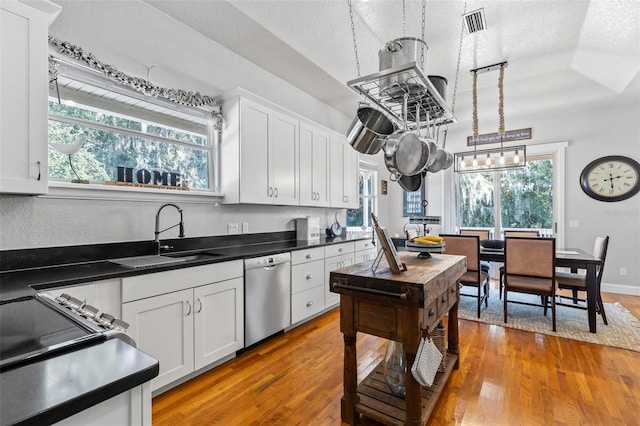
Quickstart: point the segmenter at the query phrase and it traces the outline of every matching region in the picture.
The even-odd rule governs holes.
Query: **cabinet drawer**
[[[448,287],[447,290],[443,291],[436,299],[438,315],[441,315],[448,311]]]
[[[371,250],[366,250],[356,251],[355,254],[355,263],[360,263],[374,260],[376,257],[377,253],[375,249],[369,249]]]
[[[291,251],[291,261],[292,265],[319,260],[323,259],[325,254],[324,251],[324,247],[318,247],[314,248],[295,251]]]
[[[292,270],[291,293],[295,294],[323,284],[324,282],[324,260],[318,260],[316,261],[294,266],[293,265]]]
[[[122,301],[123,303],[198,286],[226,280],[243,276],[243,260],[236,260],[234,261],[224,262],[213,264],[173,270],[125,278],[122,279]]]
[[[446,309],[450,309],[458,300],[459,296],[458,292],[459,288],[459,283],[457,282],[453,282],[455,283],[450,284],[448,288],[448,308]]]
[[[376,248],[377,247],[373,245],[373,244],[371,239],[363,240],[355,241],[354,243],[355,247],[355,251],[367,250]]]
[[[424,313],[424,322],[423,326],[427,326],[430,332],[434,329],[437,324],[438,315],[437,306],[438,300],[434,300],[430,305],[425,308]]]
[[[299,293],[292,296],[292,303],[291,310],[292,316],[291,320],[292,324],[300,321],[323,310],[324,308],[324,287],[321,285]]]
[[[329,245],[324,247],[325,251],[324,253],[325,257],[330,257],[335,256],[352,253],[354,252],[354,248],[355,246],[353,241],[348,243],[344,243]]]

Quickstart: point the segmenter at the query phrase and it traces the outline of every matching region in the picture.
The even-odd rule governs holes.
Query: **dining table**
[[[590,333],[596,333],[596,321],[598,288],[597,281],[597,269],[602,265],[602,261],[591,254],[576,248],[563,248],[561,249],[556,249],[555,260],[555,266],[569,268],[574,272],[578,269],[582,269],[586,270],[586,294],[589,329]],[[485,248],[481,246],[480,256],[480,260],[494,262],[504,263],[505,256],[503,250]]]

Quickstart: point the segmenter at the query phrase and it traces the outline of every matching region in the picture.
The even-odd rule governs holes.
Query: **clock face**
[[[640,191],[640,164],[634,160],[630,158],[622,156],[606,156],[593,161],[584,168],[580,177],[581,187],[586,194],[595,199],[602,201],[620,201],[631,197]]]

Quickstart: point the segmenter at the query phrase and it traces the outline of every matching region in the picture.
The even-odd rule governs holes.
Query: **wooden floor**
[[[469,321],[460,320],[461,368],[454,372],[428,424],[436,425],[640,425],[640,352],[636,352]],[[340,400],[342,393],[343,340],[339,328],[339,313],[336,309],[302,326],[241,353],[237,358],[155,398],[153,402],[153,425],[340,425]],[[387,341],[371,336],[358,333],[359,377],[364,377],[382,359]],[[618,301],[640,319],[640,297],[603,293],[605,303]],[[598,332],[606,332],[606,328],[598,317]],[[363,418],[361,425],[377,425],[372,421]]]

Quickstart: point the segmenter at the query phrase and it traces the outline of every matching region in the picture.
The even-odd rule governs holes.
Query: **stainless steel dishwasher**
[[[291,257],[289,252],[255,258],[245,259],[244,263],[245,295],[245,348],[286,328],[291,324],[291,305],[290,301],[291,283]]]

